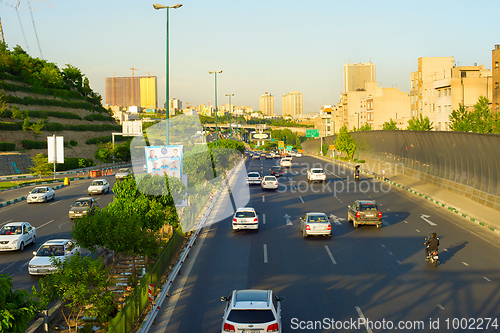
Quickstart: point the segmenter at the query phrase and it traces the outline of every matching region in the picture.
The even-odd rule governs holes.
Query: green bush
[[[25,149],[47,149],[47,142],[45,141],[36,141],[26,140],[22,140],[22,147]]]
[[[70,143],[71,146],[75,146],[79,143],[77,141],[73,140],[71,140]]]
[[[92,115],[88,115],[83,118],[84,120],[93,121],[95,120],[102,121],[114,122],[115,124],[115,120],[113,117],[105,116],[101,114],[90,114]]]
[[[0,151],[15,151],[15,143],[9,142],[0,142]]]
[[[56,164],[56,171],[64,171],[81,168],[82,167],[88,167],[95,166],[95,164],[93,160],[88,158],[84,159],[80,158],[65,158],[64,160],[64,164]],[[83,166],[81,166],[80,167],[79,160],[83,160]]]
[[[96,109],[93,104],[86,102],[80,102],[68,101],[53,99],[35,99],[31,97],[27,96],[20,98],[15,96],[9,95],[5,95],[5,102],[10,103],[26,105],[39,105],[56,106],[72,108],[79,108],[86,109],[90,111],[94,111]],[[98,110],[104,109],[101,105],[100,108],[97,108]]]
[[[0,122],[0,130],[11,131],[22,130],[22,122]]]

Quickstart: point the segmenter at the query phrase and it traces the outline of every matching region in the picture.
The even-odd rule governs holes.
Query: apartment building
[[[500,61],[500,45],[497,44],[492,51],[492,85],[491,87],[492,91],[491,96],[492,94],[492,112],[499,112],[500,110],[499,106],[500,102],[500,69],[499,65]]]
[[[292,92],[285,94],[282,98],[282,116],[289,115],[294,118],[303,114],[303,96],[300,92],[293,90]]]
[[[366,82],[372,82],[376,80],[375,64],[371,63],[360,63],[354,64],[350,63],[344,65],[344,92],[359,91],[364,90]]]
[[[134,76],[130,77],[105,77],[106,103],[110,105],[117,105],[125,107],[136,106],[148,109],[157,108],[157,76]]]
[[[266,116],[274,116],[274,96],[267,92],[266,93],[259,97],[259,107],[261,112]]]

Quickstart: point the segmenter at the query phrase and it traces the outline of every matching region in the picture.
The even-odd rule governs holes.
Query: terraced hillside
[[[65,145],[65,157],[73,157],[94,159],[95,151],[99,148],[97,142],[111,140],[111,132],[121,132],[121,127],[101,104],[102,97],[91,90],[89,81],[76,67],[69,65],[61,71],[55,64],[36,58],[32,58],[18,46],[11,51],[4,45],[0,45],[0,155],[11,154],[25,154],[33,157],[40,153],[47,154],[46,142],[48,136],[56,135],[64,137]]]

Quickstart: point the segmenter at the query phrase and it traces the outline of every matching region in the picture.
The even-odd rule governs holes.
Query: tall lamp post
[[[231,140],[233,140],[233,132],[231,124],[232,116],[231,111],[232,113],[231,102],[231,96],[234,96],[234,92],[233,94],[227,94],[225,95],[229,97],[229,114],[230,126],[231,136]]]
[[[169,19],[169,9],[171,8],[175,9],[180,8],[183,4],[177,4],[169,6],[162,5],[157,3],[153,4],[154,9],[158,10],[162,9],[166,9],[166,145],[169,145]]]
[[[218,136],[217,117],[217,78],[217,74],[220,73],[218,74],[222,73],[222,70],[218,71],[209,71],[209,74],[215,74],[215,118],[216,136],[216,146],[218,146]]]
[[[360,116],[359,112],[357,112],[358,118],[357,136],[357,163],[359,163],[359,134],[360,120]]]

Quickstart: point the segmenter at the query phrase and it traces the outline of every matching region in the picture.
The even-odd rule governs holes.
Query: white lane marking
[[[327,248],[329,247],[325,245],[325,248],[330,258],[333,263],[333,264],[337,264],[337,263],[334,258],[329,248]]]
[[[446,309],[440,304],[437,304],[438,307],[442,310]]]
[[[355,306],[355,308],[360,318],[364,319],[366,330],[369,333],[373,333],[369,326],[368,325],[363,313],[362,312],[359,306]]]
[[[61,201],[56,201],[50,204],[49,205],[51,206],[56,204],[60,202]]]
[[[429,215],[421,214],[421,218],[425,221],[432,226],[435,226],[438,225],[428,219],[430,217]]]
[[[380,245],[385,248],[386,246],[383,244]]]
[[[397,263],[400,264],[401,264],[401,261],[400,260],[396,260]]]
[[[462,265],[469,266],[469,264],[465,262],[461,262],[464,264]]]
[[[393,253],[389,251],[389,254],[392,255],[393,255]]]
[[[61,229],[61,226],[70,222],[71,221],[67,221],[59,225],[59,229]]]
[[[384,226],[390,226],[390,225],[387,221],[383,220],[382,223]]]
[[[53,222],[54,222],[54,220],[50,220],[50,221],[40,226],[36,227],[36,229],[42,228],[43,227]]]
[[[416,229],[415,230],[420,233],[420,230]]]
[[[265,214],[263,214],[263,224],[266,224],[266,221]]]
[[[390,211],[390,209],[388,208],[385,209],[388,211]]]
[[[304,201],[300,195],[299,197],[302,202],[303,204],[304,202]]]
[[[290,216],[287,214],[286,213],[284,217],[286,221],[287,226],[288,225],[293,225],[291,221],[291,216]]]
[[[17,261],[14,262],[5,268],[1,271],[0,272],[0,273],[4,272],[4,271],[12,266],[17,263],[19,262]]]
[[[405,219],[404,222],[404,223],[408,223]]]
[[[485,277],[482,278],[484,279],[488,282],[492,282],[491,281],[489,278]]]
[[[264,259],[264,263],[268,263],[267,248],[267,244],[263,244]]]
[[[265,196],[262,196],[262,202],[265,202]]]

